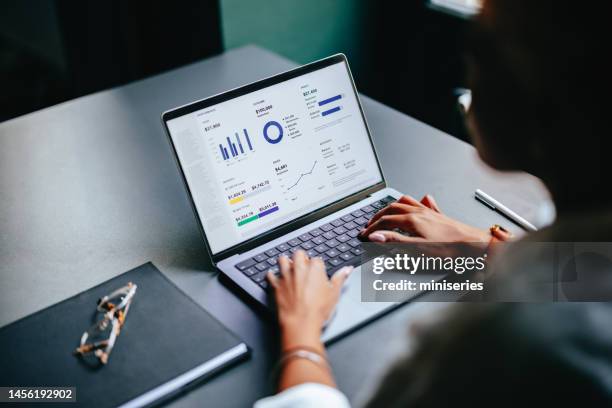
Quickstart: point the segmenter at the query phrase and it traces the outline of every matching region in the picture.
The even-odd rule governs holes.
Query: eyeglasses
[[[75,355],[84,356],[93,354],[103,364],[107,364],[110,354],[124,324],[132,301],[138,286],[130,282],[128,284],[114,291],[110,294],[98,300],[96,311],[103,314],[101,319],[81,335],[80,345],[74,352]]]

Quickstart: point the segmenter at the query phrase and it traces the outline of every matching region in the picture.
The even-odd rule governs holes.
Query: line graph
[[[306,173],[302,173],[294,184],[287,188],[287,191],[291,190],[293,188],[298,185],[301,180],[304,176],[311,175],[317,163],[316,159],[310,171]]]

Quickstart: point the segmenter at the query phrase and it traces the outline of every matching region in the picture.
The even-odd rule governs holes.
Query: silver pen
[[[532,232],[537,231],[537,228],[532,224],[504,205],[492,197],[481,190],[477,189],[475,193],[475,198],[494,210],[501,214],[524,229]]]

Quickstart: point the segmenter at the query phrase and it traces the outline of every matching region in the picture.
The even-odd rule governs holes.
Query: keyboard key
[[[293,239],[289,241],[288,240],[288,244],[292,247],[294,247],[300,244],[300,241],[297,239]]]
[[[276,265],[278,261],[278,259],[274,257],[272,258],[270,258],[267,260],[268,264],[272,265]]]
[[[344,228],[348,229],[346,230],[351,230],[359,227],[358,224],[357,224],[352,221],[344,225]]]
[[[351,215],[352,215],[356,218],[363,216],[365,214],[364,212],[360,210],[357,210],[351,213]]]
[[[331,230],[335,227],[334,226],[328,223],[329,224],[326,224],[320,227],[321,229],[322,230],[326,232]]]
[[[251,258],[237,264],[236,266],[239,270],[243,271],[257,263],[258,262]]]
[[[352,249],[351,252],[356,255],[360,255],[364,253],[364,250],[360,247],[356,247]]]
[[[345,252],[340,255],[340,258],[344,260],[344,261],[348,261],[354,258],[356,256],[350,252]]]
[[[343,225],[344,223],[345,222],[340,219],[338,219],[331,222],[331,223],[334,227],[338,227]]]
[[[376,209],[374,207],[370,206],[366,206],[360,209],[362,210],[362,211],[366,213],[370,213],[376,211]]]
[[[313,249],[311,249],[307,251],[307,253],[308,257],[312,258],[317,257],[319,256],[318,252]]]
[[[327,245],[323,244],[320,245],[314,248],[318,253],[323,253],[330,249]]]
[[[341,226],[334,229],[333,232],[338,235],[346,233],[348,230],[343,226]]]
[[[335,267],[340,265],[344,262],[340,259],[338,258],[332,258],[334,259],[329,259],[327,262],[331,265]]]
[[[269,257],[264,253],[260,253],[262,254],[259,254],[252,258],[255,260],[255,261],[259,263],[264,261]]]
[[[281,252],[284,252],[289,250],[290,246],[288,244],[284,243],[279,245],[275,248],[277,249]]]
[[[361,246],[361,241],[357,239],[352,239],[346,243],[352,247],[357,247]]]
[[[263,262],[256,265],[255,266],[256,269],[260,271],[267,271],[269,268],[269,264],[267,262]]]
[[[373,203],[372,202],[371,206],[377,209],[381,209],[385,207],[386,205],[385,203],[378,201]]]
[[[340,244],[340,242],[334,239],[333,239],[326,242],[326,245],[333,248],[334,247]]]
[[[260,272],[254,267],[250,267],[246,269],[242,272],[247,276],[251,276],[258,272]]]
[[[358,236],[360,232],[360,229],[355,229],[350,231],[346,234],[348,235],[352,238],[354,238]]]
[[[396,199],[394,197],[388,196],[382,199],[381,200],[381,201],[388,205],[389,204],[396,201]]]
[[[326,252],[326,256],[327,255],[331,258],[333,258],[339,255],[341,253],[335,249],[330,249],[330,250]]]
[[[269,283],[266,278],[266,280],[264,280],[258,283],[260,287],[261,287],[265,290],[267,290],[269,287]]]
[[[323,232],[322,230],[317,228],[317,229],[310,231],[310,234],[314,237],[316,237],[322,234]]]
[[[320,245],[324,243],[326,239],[318,236],[310,241],[311,242],[316,245]]]
[[[318,256],[322,258],[320,259],[323,259],[323,261],[326,261],[331,258],[326,254],[321,254]]]
[[[309,250],[315,246],[310,242],[304,242],[300,247],[305,250]]]
[[[330,231],[325,233],[322,235],[326,240],[330,240],[334,238],[335,238],[336,234]]]
[[[336,239],[337,240],[342,243],[349,241],[351,239],[348,235],[344,234],[337,236]]]
[[[354,217],[350,214],[347,214],[340,218],[346,223],[352,221]]]
[[[298,246],[294,247],[293,247],[288,251],[292,254],[293,254],[299,250],[302,249]]]
[[[304,233],[298,237],[302,242],[304,242],[308,241],[314,237],[308,233]]]
[[[276,249],[274,248],[268,249],[270,250],[265,251],[265,254],[270,257],[277,255],[280,252]]]
[[[366,224],[368,220],[364,217],[360,217],[352,221],[361,226],[362,226]]]
[[[265,272],[261,272],[252,276],[251,279],[256,282],[260,282],[266,280],[267,271]]]
[[[273,266],[268,270],[270,271],[274,273],[274,274],[278,276],[279,274],[280,276],[280,270],[279,266]]]
[[[335,249],[341,252],[345,252],[351,249],[352,248],[348,245],[344,243],[343,243],[339,245],[335,248]]]

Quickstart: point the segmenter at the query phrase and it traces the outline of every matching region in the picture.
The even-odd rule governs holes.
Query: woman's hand
[[[489,241],[491,237],[490,232],[467,225],[442,214],[436,202],[430,195],[426,195],[420,202],[409,196],[403,196],[397,201],[384,208],[372,217],[361,236],[375,242],[438,242],[442,243],[459,242],[472,243]],[[411,235],[405,235],[394,230],[400,230]]]
[[[275,293],[282,344],[284,350],[297,346],[309,346],[321,349],[320,337],[323,326],[330,317],[338,301],[342,287],[352,268],[341,268],[330,280],[325,271],[325,266],[322,258],[308,258],[305,252],[300,250],[295,253],[291,262],[287,257],[279,258],[281,277],[276,277],[273,273],[268,273],[268,279]]]

